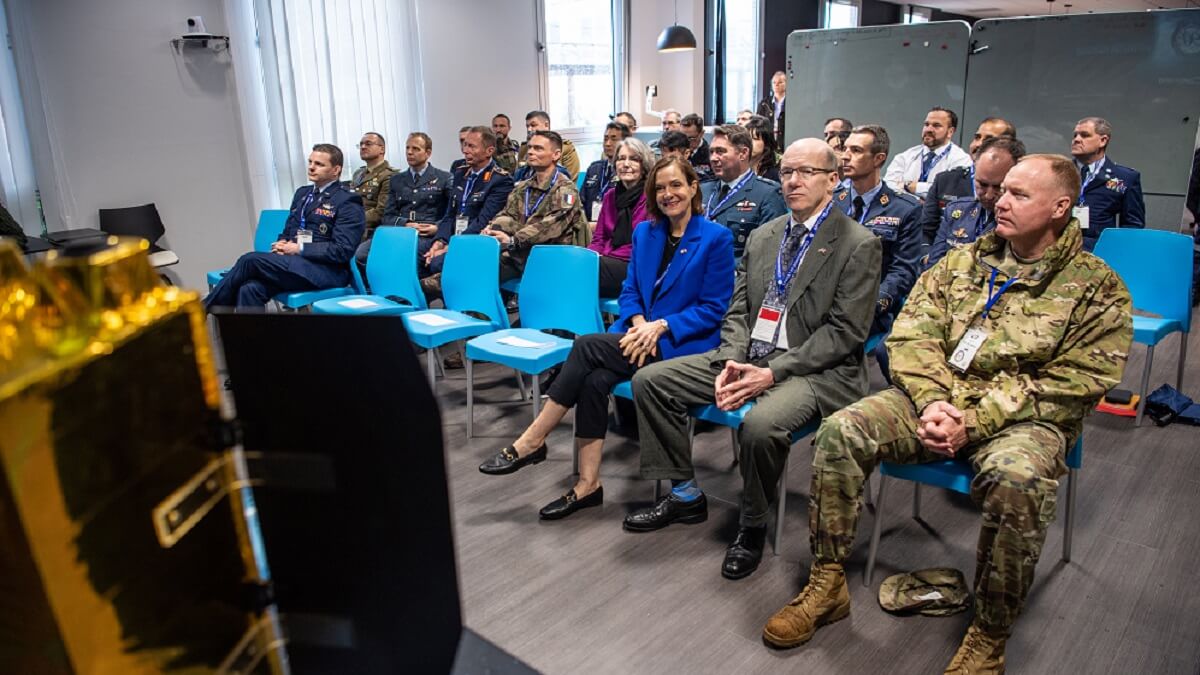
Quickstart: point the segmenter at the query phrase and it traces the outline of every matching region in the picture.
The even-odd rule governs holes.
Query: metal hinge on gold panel
[[[290,672],[286,651],[286,641],[281,636],[278,618],[273,612],[268,612],[263,618],[254,624],[225,659],[216,671],[218,675],[242,675],[255,672],[261,661],[273,652],[277,652],[270,671],[279,674],[285,674]]]
[[[152,519],[160,545],[164,548],[171,548],[177,543],[226,496],[237,486],[231,484],[229,478],[232,474],[228,466],[234,461],[231,453],[222,453],[181,486],[175,490],[152,511]]]

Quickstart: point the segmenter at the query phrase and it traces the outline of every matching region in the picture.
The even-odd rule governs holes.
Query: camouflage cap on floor
[[[970,594],[964,576],[959,570],[950,568],[934,568],[893,575],[884,580],[879,590],[879,603],[884,610],[897,613],[918,613],[930,616],[948,616],[965,610],[970,603]]]

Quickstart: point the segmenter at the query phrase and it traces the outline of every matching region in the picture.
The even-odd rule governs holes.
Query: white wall
[[[626,96],[627,108],[638,116],[639,126],[647,129],[660,126],[660,119],[645,114],[645,87],[652,84],[658,86],[658,96],[653,103],[654,110],[674,108],[685,114],[692,112],[703,114],[703,0],[679,0],[678,5],[678,23],[692,30],[701,48],[688,52],[660,54],[656,49],[658,35],[675,20],[675,3],[671,0],[632,0],[630,9],[629,86]]]
[[[524,115],[540,107],[539,98],[537,36],[534,0],[416,0],[423,80],[425,88],[427,130],[434,142],[433,164],[444,170],[461,155],[457,142],[458,129],[467,125],[490,125],[492,115],[502,112],[511,117],[514,128],[510,136],[521,141],[524,137]],[[402,151],[390,153],[393,164],[405,165]]]
[[[165,242],[178,253],[182,263],[172,269],[186,287],[203,287],[205,271],[229,265],[238,253],[250,249],[253,224],[230,58],[199,50],[178,55],[168,40],[184,32],[187,16],[202,15],[210,32],[226,33],[220,0],[107,0],[100,2],[57,0],[9,0],[9,16],[40,188],[50,229],[98,227],[97,209],[156,203],[166,226]]]

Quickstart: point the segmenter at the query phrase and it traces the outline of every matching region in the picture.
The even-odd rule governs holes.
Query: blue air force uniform
[[[513,178],[493,161],[475,173],[465,164],[458,167],[452,175],[452,188],[449,207],[439,223],[439,228],[434,240],[449,243],[449,239],[455,234],[456,219],[460,214],[468,219],[464,234],[479,234],[504,207],[514,184]],[[429,265],[430,273],[441,273],[444,256],[437,256]]]
[[[615,168],[608,160],[602,158],[591,163],[587,169],[580,194],[581,203],[585,213],[591,221],[597,220],[592,216],[593,210],[593,204],[597,204],[602,198],[607,189],[614,184],[615,176]]]
[[[453,191],[451,174],[428,164],[418,177],[412,168],[393,174],[389,182],[389,197],[382,216],[380,226],[407,226],[408,222],[439,223],[449,210]],[[421,236],[418,240],[418,271],[422,277],[429,273],[423,259],[437,237],[436,233],[429,236]],[[360,245],[356,253],[356,258],[360,266],[365,266],[372,239]]]
[[[1083,231],[1085,249],[1091,251],[1104,228],[1112,227],[1145,228],[1145,208],[1140,180],[1140,173],[1133,169],[1119,165],[1104,157],[1094,176],[1085,177],[1080,202],[1088,206],[1089,227]],[[1085,167],[1092,174],[1091,167],[1076,165],[1083,172]]]
[[[922,207],[920,222],[925,245],[936,244],[938,230],[942,222],[944,209],[955,200],[973,198],[975,193],[973,166],[958,167],[941,172],[933,180]]]
[[[872,191],[863,195],[864,209],[858,220],[882,241],[882,265],[879,297],[871,330],[872,335],[888,331],[900,306],[910,291],[918,275],[919,261],[922,253],[923,239],[920,227],[920,202],[908,193],[898,194],[881,181]],[[854,202],[856,195],[851,186],[835,189],[833,200],[850,217],[854,217]]]
[[[335,181],[318,191],[316,186],[306,185],[296,190],[285,227],[278,241],[295,242],[303,220],[304,229],[311,232],[312,240],[296,255],[253,252],[243,255],[206,298],[206,307],[223,306],[263,306],[278,293],[304,291],[345,286],[350,282],[349,263],[363,235],[366,223],[362,198],[343,183]]]
[[[923,269],[927,270],[935,264],[951,250],[971,243],[995,227],[995,213],[987,211],[976,198],[962,198],[947,203],[944,209],[940,224],[928,253]]]
[[[734,256],[740,258],[751,232],[762,224],[788,212],[782,195],[780,184],[755,175],[752,170],[735,180],[726,196],[721,194],[721,188],[727,184],[717,179],[701,182],[702,204],[707,218],[730,229],[734,240]]]

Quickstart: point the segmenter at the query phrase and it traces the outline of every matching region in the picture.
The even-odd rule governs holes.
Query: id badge
[[[299,229],[296,234],[296,241],[302,251],[306,244],[311,243],[313,239],[312,231],[305,229]]]
[[[785,312],[784,308],[764,303],[759,312],[751,334],[752,339],[770,343],[776,343],[777,332],[784,317]]]
[[[1077,206],[1073,208],[1073,216],[1079,221],[1080,229],[1085,231],[1089,229],[1089,215],[1090,207],[1086,206]]]
[[[468,226],[469,220],[464,216],[458,216],[455,220],[455,234],[459,235],[463,234],[466,230]]]
[[[971,326],[963,335],[948,361],[950,365],[961,372],[965,372],[968,368],[988,336],[987,331],[979,326]]]
[[[600,214],[602,204],[600,200],[597,200],[592,203],[590,210],[590,215],[589,219],[593,222],[597,222]]]

